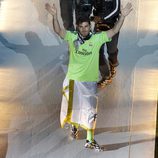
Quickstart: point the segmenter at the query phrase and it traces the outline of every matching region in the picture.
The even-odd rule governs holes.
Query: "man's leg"
[[[63,24],[66,30],[70,30],[72,31],[74,30],[73,19],[74,4],[74,0],[60,0],[60,5],[61,15],[63,22]]]
[[[117,47],[118,43],[119,33],[118,33],[114,36],[113,37],[111,42],[108,42],[106,43],[107,47],[108,58],[110,67],[110,69],[112,77],[114,77],[116,73],[115,66],[116,68],[119,64],[118,59],[118,49]]]
[[[98,86],[101,87],[103,87],[110,83],[111,83],[111,78],[110,69],[104,53],[104,44],[103,44],[100,49],[99,56],[99,68],[102,79],[98,82]]]
[[[94,139],[94,130],[87,130],[87,136],[86,140],[90,141],[91,143]]]
[[[99,144],[95,141],[94,136],[94,130],[93,129],[91,130],[87,130],[87,136],[85,146],[86,148],[93,149],[97,151],[102,151],[102,149]]]

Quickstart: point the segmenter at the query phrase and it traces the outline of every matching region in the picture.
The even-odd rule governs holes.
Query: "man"
[[[89,17],[92,11],[93,3],[94,0],[60,0],[60,6],[61,16],[63,21],[63,25],[66,30],[73,31],[75,30],[75,26],[74,25],[77,18],[78,20],[78,17],[85,16]],[[68,61],[67,56],[65,56],[65,60],[63,64],[66,64],[67,66]]]
[[[120,0],[94,0],[94,7],[93,12],[95,24],[95,29],[97,32],[100,31],[106,31],[114,27],[115,23],[118,21],[120,12],[120,7],[121,3]],[[119,64],[117,56],[118,56],[118,50],[117,46],[118,44],[119,32],[113,36],[111,41],[107,43],[106,44],[107,51],[108,55],[108,62],[105,57],[104,50],[105,45],[102,45],[101,50],[100,48],[99,65],[100,73],[102,77],[102,79],[98,82],[98,86],[100,87],[104,87],[108,84],[112,82],[112,78],[115,76],[116,72],[115,67],[117,67]]]
[[[60,0],[60,5],[61,15],[63,22],[64,27],[67,31],[68,30],[74,31],[75,30],[74,25],[74,18],[73,14],[75,10],[75,19],[76,19],[81,16],[83,15],[89,17],[91,13],[93,4],[93,0]]]
[[[76,23],[77,31],[67,31],[61,28],[58,21],[57,16],[57,10],[55,6],[56,5],[50,6],[47,2],[46,7],[47,11],[52,15],[53,19],[53,26],[54,30],[60,37],[68,42],[70,53],[69,61],[68,70],[66,77],[63,83],[63,92],[62,105],[61,109],[60,118],[61,126],[63,127],[65,123],[73,124],[76,128],[76,132],[78,131],[77,128],[80,126],[86,130],[87,130],[87,136],[85,146],[87,148],[94,149],[101,152],[101,148],[95,140],[94,137],[94,131],[96,123],[97,109],[98,98],[96,93],[97,89],[97,82],[99,75],[99,50],[103,43],[108,42],[120,29],[126,16],[129,14],[132,9],[131,3],[128,3],[122,11],[119,20],[115,26],[111,29],[106,32],[92,33],[89,18],[83,16],[77,19]]]

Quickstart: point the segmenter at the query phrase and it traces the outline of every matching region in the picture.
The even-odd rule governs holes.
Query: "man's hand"
[[[61,29],[60,25],[58,21],[57,14],[57,9],[54,3],[52,6],[48,3],[45,4],[45,9],[53,16],[52,20],[53,28],[56,34],[57,34],[62,38],[64,38],[66,33],[65,29]]]
[[[57,10],[55,6],[55,5],[54,3],[52,7],[49,3],[46,3],[45,5],[45,9],[53,16],[57,15]]]
[[[132,4],[131,3],[127,3],[125,7],[123,9],[121,6],[121,15],[119,19],[115,24],[113,28],[107,31],[107,34],[109,38],[111,38],[117,33],[118,33],[121,28],[125,18],[132,10]]]
[[[121,7],[121,15],[125,17],[131,12],[133,8],[132,9],[132,4],[128,2],[124,8]]]

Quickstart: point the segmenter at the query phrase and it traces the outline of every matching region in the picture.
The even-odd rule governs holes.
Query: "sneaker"
[[[97,84],[98,87],[100,88],[104,88],[104,87],[112,82],[112,80],[111,75],[110,77],[104,78],[101,79]]]
[[[73,125],[72,124],[71,133],[72,138],[77,139],[78,135],[78,129]]]
[[[88,140],[86,140],[85,147],[85,148],[94,149],[97,151],[102,151],[102,149],[98,143],[94,140],[92,142]]]
[[[110,68],[111,78],[114,78],[116,74],[116,66],[114,65],[110,62],[109,61]]]
[[[114,78],[116,75],[116,71],[115,67],[111,66],[110,65],[111,78]]]

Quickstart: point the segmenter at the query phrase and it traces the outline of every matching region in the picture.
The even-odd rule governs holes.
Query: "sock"
[[[94,139],[94,130],[87,130],[87,141],[88,139],[91,143]]]

